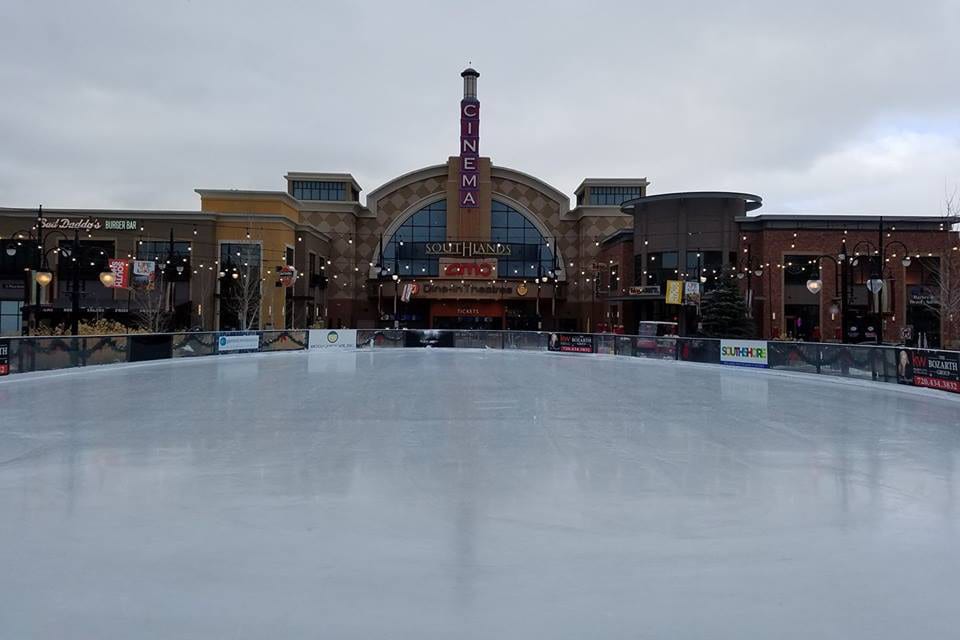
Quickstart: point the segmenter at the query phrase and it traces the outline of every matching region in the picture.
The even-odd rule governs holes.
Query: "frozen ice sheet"
[[[849,386],[832,380],[666,362],[491,351],[400,351],[209,358],[102,369],[0,383],[0,638],[843,638],[955,638],[960,625],[960,486],[960,404],[945,395],[896,393],[888,386]]]

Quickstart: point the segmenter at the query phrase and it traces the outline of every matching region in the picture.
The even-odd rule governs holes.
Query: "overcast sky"
[[[960,183],[960,0],[759,2],[671,1],[432,2],[151,0],[89,1],[0,0],[0,206],[197,209],[196,188],[284,189],[283,174],[291,170],[351,172],[367,192],[400,173],[442,161],[457,151],[460,72],[469,62],[480,71],[481,153],[499,164],[533,174],[570,195],[583,177],[648,177],[651,192],[727,189],[757,193],[765,199],[764,212],[940,214],[945,186]]]

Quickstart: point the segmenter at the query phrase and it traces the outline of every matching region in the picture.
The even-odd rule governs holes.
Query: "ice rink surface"
[[[785,638],[852,639],[955,638],[960,632],[960,403],[942,393],[900,393],[886,385],[852,385],[833,380],[671,362],[494,351],[433,350],[208,358],[79,371],[0,383],[0,639],[423,638]]]

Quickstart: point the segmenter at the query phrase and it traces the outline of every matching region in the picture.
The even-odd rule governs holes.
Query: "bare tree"
[[[136,308],[133,312],[134,317],[140,327],[151,333],[161,333],[169,330],[172,315],[170,303],[170,289],[162,272],[159,272],[153,287],[134,290],[133,295],[136,304]]]
[[[250,263],[229,272],[223,280],[221,287],[221,305],[231,314],[236,316],[239,329],[243,331],[254,329],[258,327],[262,295],[261,280],[258,268]]]
[[[928,280],[932,298],[924,301],[924,306],[932,312],[945,325],[946,333],[956,335],[960,329],[960,258],[957,254],[960,241],[960,188],[955,187],[952,191],[945,189],[944,200],[945,204],[944,215],[944,226],[948,233],[948,248],[939,261],[938,266],[931,268]]]

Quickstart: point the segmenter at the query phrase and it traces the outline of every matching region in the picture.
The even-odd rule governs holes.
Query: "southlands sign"
[[[466,258],[507,256],[511,256],[511,246],[506,244],[485,242],[471,242],[455,241],[453,242],[430,242],[425,244],[426,254],[438,256],[458,256]]]

